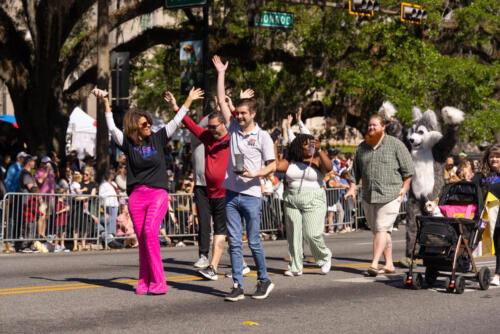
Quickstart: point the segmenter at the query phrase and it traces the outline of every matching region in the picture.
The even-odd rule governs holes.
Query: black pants
[[[496,275],[500,275],[500,226],[496,226],[494,232],[493,241],[495,250],[496,260],[496,264],[495,273]]]
[[[210,205],[207,193],[205,186],[195,186],[194,191],[194,200],[197,208],[198,224],[198,235],[199,251],[199,255],[205,255],[208,259],[210,244],[211,224]]]

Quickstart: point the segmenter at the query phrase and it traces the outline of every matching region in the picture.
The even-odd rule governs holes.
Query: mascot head
[[[413,123],[408,133],[408,139],[412,147],[412,150],[429,149],[438,141],[442,138],[441,129],[435,112],[429,109],[422,114],[421,108],[413,107],[412,112]]]
[[[402,140],[404,135],[404,131],[403,127],[399,121],[395,117],[397,113],[397,110],[393,104],[389,101],[384,101],[378,112],[383,118],[386,122],[386,133],[399,139]]]

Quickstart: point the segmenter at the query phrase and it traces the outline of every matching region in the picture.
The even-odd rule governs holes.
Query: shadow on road
[[[229,292],[219,290],[212,287],[181,282],[175,282],[169,281],[168,283],[169,287],[171,287],[175,288],[179,290],[187,290],[187,291],[200,293],[215,296],[223,297]]]
[[[130,291],[134,292],[136,288],[132,285],[125,283],[116,282],[116,280],[122,280],[126,279],[135,280],[138,278],[128,277],[117,277],[109,279],[101,279],[79,278],[54,279],[43,277],[31,277],[29,278],[43,280],[55,282],[82,283],[104,287],[113,288],[126,291]]]

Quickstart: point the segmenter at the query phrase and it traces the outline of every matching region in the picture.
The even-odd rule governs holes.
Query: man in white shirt
[[[230,155],[223,186],[226,190],[226,205],[227,227],[230,238],[230,253],[232,268],[233,290],[224,298],[229,301],[236,301],[244,299],[243,286],[242,238],[243,232],[243,223],[241,217],[245,218],[248,245],[251,250],[258,272],[257,278],[258,280],[257,289],[252,298],[257,299],[266,299],[275,285],[268,279],[266,261],[259,233],[262,202],[262,194],[259,179],[274,171],[276,167],[273,142],[269,134],[258,126],[254,121],[256,113],[256,104],[254,99],[243,99],[236,108],[234,118],[229,107],[225,100],[224,80],[228,63],[223,64],[218,56],[214,56],[213,61],[218,73],[217,94],[221,111],[225,119],[230,138]],[[243,171],[236,171],[237,164],[236,155],[243,155]]]

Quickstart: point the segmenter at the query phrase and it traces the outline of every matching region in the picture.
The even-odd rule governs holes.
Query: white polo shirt
[[[253,172],[257,172],[265,166],[265,161],[271,161],[275,159],[273,142],[268,132],[261,129],[256,123],[253,130],[247,134],[243,134],[238,123],[233,116],[226,125],[230,138],[230,155],[226,173],[226,178],[222,186],[228,190],[257,197],[262,197],[260,182],[258,178],[250,178],[242,177],[234,173],[235,165],[235,154],[244,154],[244,164],[249,171]]]

